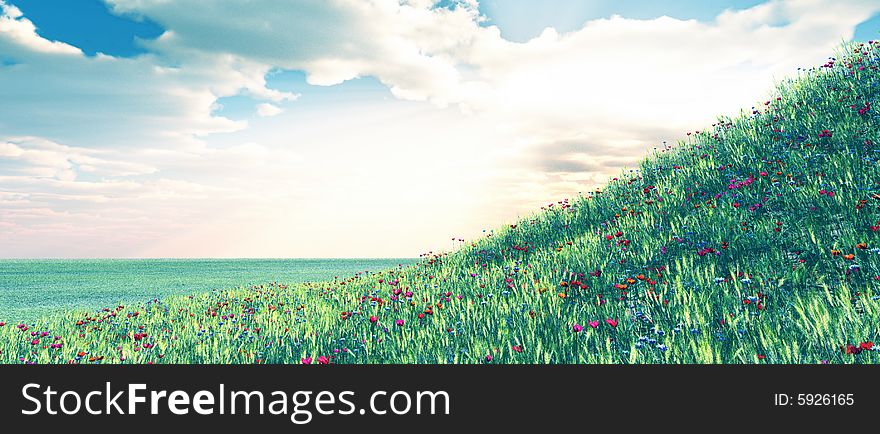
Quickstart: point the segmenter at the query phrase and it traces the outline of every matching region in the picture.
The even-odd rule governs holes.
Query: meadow
[[[497,229],[476,240],[462,241],[456,251],[423,255],[415,265],[299,284],[270,283],[169,297],[136,304],[114,305],[98,310],[48,314],[33,322],[0,321],[0,362],[7,363],[595,363],[878,363],[877,341],[880,312],[880,192],[877,97],[880,92],[880,42],[845,45],[838,56],[781,83],[753,109],[734,117],[722,116],[709,128],[688,133],[678,145],[658,148],[634,169],[610,180],[605,187],[576,198],[551,202],[529,217]]]

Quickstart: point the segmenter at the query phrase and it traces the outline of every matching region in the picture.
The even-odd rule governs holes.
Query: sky
[[[825,61],[843,41],[880,38],[880,0],[667,1],[383,0],[209,1],[185,0],[0,0],[0,258],[93,257],[406,257],[455,248],[454,238],[472,239],[493,228],[527,216],[549,203],[600,187],[611,177],[633,168],[654,147],[710,125],[718,115],[734,115],[766,98],[775,83]]]

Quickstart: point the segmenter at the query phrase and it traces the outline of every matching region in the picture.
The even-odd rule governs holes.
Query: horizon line
[[[328,260],[335,259],[358,260],[379,260],[402,259],[418,259],[418,257],[0,257],[0,261],[9,260]]]

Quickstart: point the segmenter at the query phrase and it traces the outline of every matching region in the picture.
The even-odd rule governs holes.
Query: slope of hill
[[[880,79],[880,42],[846,45],[842,56],[780,84],[771,98],[736,118],[722,117],[709,129],[692,133],[674,148],[662,148],[641,162],[639,169],[612,180],[602,191],[548,205],[539,213],[468,243],[455,252],[426,256],[412,267],[295,286],[273,284],[156,301],[137,307],[118,306],[96,313],[52,316],[37,324],[4,324],[0,329],[0,361],[8,363],[108,362],[259,363],[871,363],[880,361],[876,346],[880,313],[880,184],[877,101]]]

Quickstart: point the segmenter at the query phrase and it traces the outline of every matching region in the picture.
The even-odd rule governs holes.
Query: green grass
[[[0,361],[7,363],[300,363],[302,358],[343,363],[876,363],[880,357],[870,342],[877,339],[880,310],[877,287],[880,283],[880,185],[877,101],[880,44],[846,45],[835,64],[805,71],[782,84],[753,110],[734,118],[722,117],[711,128],[692,134],[673,148],[659,150],[601,190],[569,201],[556,202],[532,216],[465,244],[454,252],[427,256],[411,267],[318,283],[231,289],[94,312],[47,316],[26,328],[11,322],[0,328]]]

